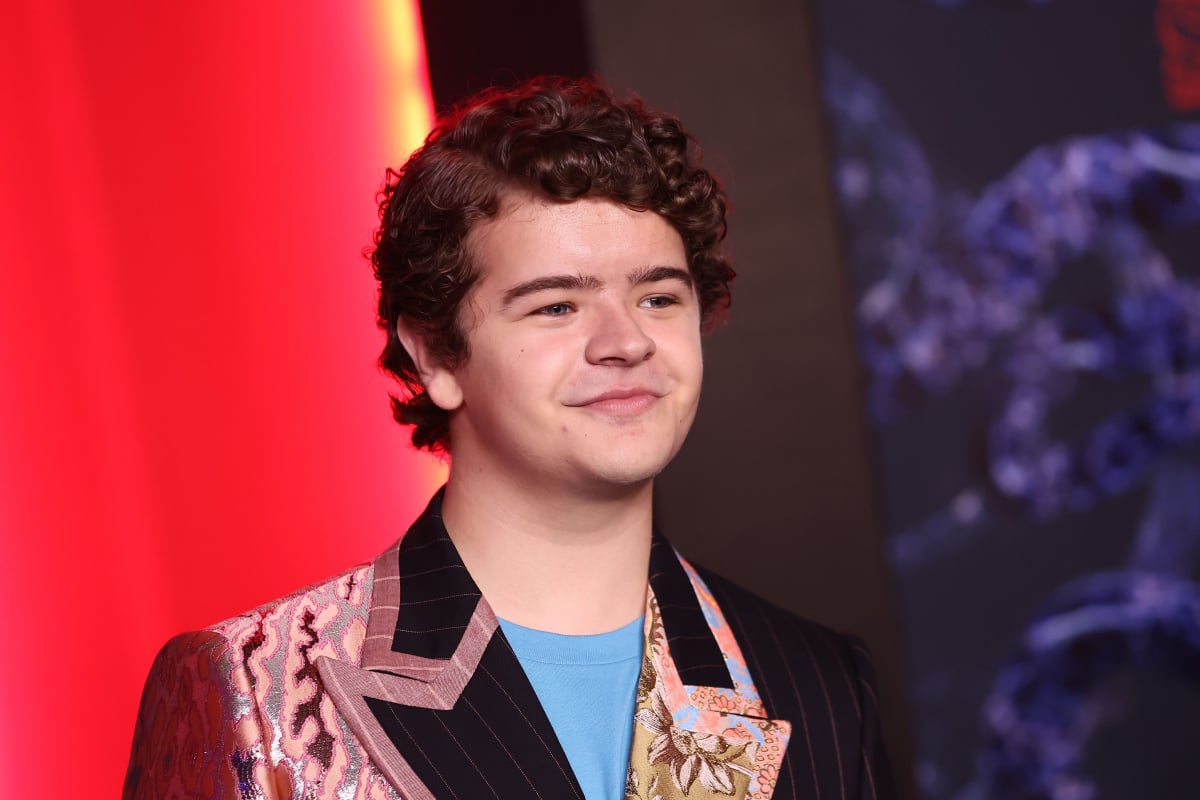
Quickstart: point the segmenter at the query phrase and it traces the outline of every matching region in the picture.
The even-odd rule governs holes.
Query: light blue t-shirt
[[[587,800],[623,800],[633,731],[632,725],[643,646],[643,619],[638,619],[617,630],[596,635],[564,635],[535,630],[501,619],[499,623],[528,677],[554,729]]]

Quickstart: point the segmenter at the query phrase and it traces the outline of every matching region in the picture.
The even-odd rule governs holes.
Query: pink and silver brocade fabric
[[[370,762],[321,685],[315,662],[322,655],[357,665],[366,631],[373,570],[368,564],[203,631],[184,634],[169,641],[155,661],[143,695],[124,794],[126,800],[165,800],[169,798],[215,798],[335,800],[400,800],[396,792]]]

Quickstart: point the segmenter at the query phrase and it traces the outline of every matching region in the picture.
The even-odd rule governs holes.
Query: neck
[[[535,629],[568,634],[600,633],[614,630],[634,620],[644,612],[652,527],[652,485],[650,481],[601,496],[583,497],[566,493],[523,488],[479,478],[480,473],[452,470],[443,502],[443,517],[448,532],[473,578],[498,617]]]

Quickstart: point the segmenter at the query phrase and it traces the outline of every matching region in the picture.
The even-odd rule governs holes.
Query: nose
[[[636,316],[636,311],[623,308],[607,308],[598,313],[586,347],[585,356],[589,363],[601,365],[634,365],[652,357],[656,348],[655,341],[645,331]]]

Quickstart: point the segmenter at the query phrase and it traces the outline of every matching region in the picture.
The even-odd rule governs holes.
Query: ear
[[[442,364],[429,353],[424,336],[411,327],[402,318],[397,321],[396,329],[398,337],[416,365],[418,374],[430,398],[436,406],[448,412],[456,409],[462,404],[463,398],[462,390],[453,371]]]

